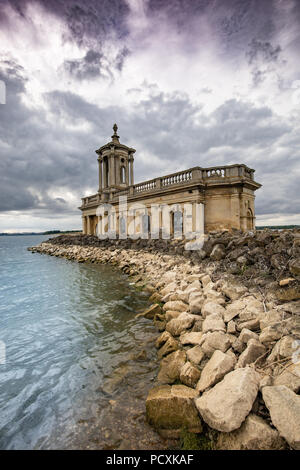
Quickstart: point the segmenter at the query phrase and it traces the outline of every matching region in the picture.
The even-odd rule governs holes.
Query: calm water
[[[149,321],[143,319],[135,320],[135,314],[148,305],[145,295],[136,291],[124,275],[110,267],[91,264],[80,264],[62,259],[28,252],[26,248],[37,244],[48,237],[34,236],[0,237],[0,340],[6,343],[6,363],[0,366],[0,449],[78,448],[135,448],[158,447],[157,436],[146,426],[144,418],[144,400],[157,372],[153,342],[158,335]]]

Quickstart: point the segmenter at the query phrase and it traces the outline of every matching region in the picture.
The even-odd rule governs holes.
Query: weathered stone
[[[254,339],[257,340],[259,339],[258,335],[252,331],[246,328],[243,328],[239,336],[239,338],[243,343],[247,344],[250,339]]]
[[[271,353],[268,357],[266,361],[269,363],[285,358],[292,357],[292,356],[295,351],[295,346],[294,342],[295,342],[294,338],[291,336],[284,336],[276,343]]]
[[[252,320],[251,320],[240,323],[237,324],[237,329],[238,331],[242,331],[242,329],[246,328],[250,330],[257,330],[259,327],[259,318],[257,318]]]
[[[247,365],[252,363],[266,352],[266,349],[263,344],[261,344],[258,340],[254,339],[250,339],[248,342],[246,349],[243,351],[238,360],[237,367],[244,367]]]
[[[210,258],[213,260],[218,261],[224,258],[225,256],[225,249],[224,245],[220,244],[216,244],[213,249],[210,255]]]
[[[293,278],[286,278],[281,280],[280,279],[279,284],[282,288],[283,287],[290,284],[291,283],[295,281],[295,279]]]
[[[188,305],[181,301],[169,301],[163,306],[163,310],[166,311],[170,310],[182,312],[186,312],[188,308]]]
[[[220,331],[215,331],[217,332],[208,333],[206,337],[204,339],[202,345],[201,343],[201,347],[204,353],[209,357],[211,357],[215,350],[219,350],[223,352],[225,352],[230,348],[231,344],[230,340],[227,334],[224,333]]]
[[[239,315],[240,312],[244,309],[245,305],[245,303],[244,302],[240,300],[236,300],[229,305],[227,307],[225,310],[224,317],[224,321],[227,322],[231,321],[234,318]]]
[[[195,320],[195,317],[189,313],[183,312],[176,318],[169,321],[166,325],[166,330],[170,332],[173,336],[178,336],[183,332],[188,329],[191,328]]]
[[[190,332],[188,333],[184,333],[184,334],[180,336],[180,340],[181,344],[186,345],[190,344],[194,345],[198,345],[203,335],[203,333],[201,332]]]
[[[140,313],[136,315],[136,318],[144,317],[148,319],[153,319],[156,314],[160,314],[161,312],[161,307],[157,304],[153,304],[147,309],[143,312]]]
[[[199,398],[195,402],[200,415],[207,424],[214,429],[224,432],[230,432],[239,428],[251,410],[258,392],[259,382],[260,376],[252,369],[248,367],[241,369],[237,369],[228,373],[222,381],[216,384],[213,388],[206,392]]]
[[[201,282],[204,289],[211,281],[211,279],[209,275],[207,273],[205,276],[204,274],[201,278]]]
[[[246,293],[247,291],[246,287],[236,284],[233,283],[235,282],[225,282],[221,287],[221,291],[228,297],[233,301],[239,299],[242,295]]]
[[[157,429],[178,429],[186,428],[191,432],[201,432],[202,430],[201,420],[199,416],[193,400],[198,394],[197,390],[184,386],[186,385],[165,385],[153,388],[149,393],[146,402],[146,415],[148,423],[152,425]]]
[[[236,361],[233,357],[222,352],[218,350],[216,350],[202,371],[200,379],[197,384],[197,391],[201,392],[214,385],[219,381],[229,372],[234,368]]]
[[[200,364],[200,363],[204,357],[205,354],[204,353],[200,346],[196,346],[188,350],[187,351],[187,356],[188,360],[195,364]]]
[[[203,305],[204,301],[204,298],[202,294],[197,291],[196,292],[192,292],[189,297],[189,309],[191,313],[199,314],[201,313],[201,309]]]
[[[171,282],[171,283],[166,285],[160,292],[161,295],[164,296],[175,291],[178,287],[176,282]]]
[[[284,335],[290,334],[289,333],[289,324],[288,324],[284,321],[276,323],[275,323],[263,329],[259,337],[259,340],[263,343],[267,343],[275,341],[279,339]]]
[[[200,375],[200,371],[193,365],[190,362],[186,362],[182,367],[180,373],[180,381],[184,384],[190,387],[195,387],[195,386],[199,379]]]
[[[236,325],[234,321],[235,320],[232,320],[228,322],[227,327],[227,333],[230,334],[234,334],[236,331]]]
[[[284,385],[293,391],[293,392],[298,393],[300,390],[300,362],[297,363],[288,365],[279,375],[274,378],[273,385]]]
[[[290,286],[282,287],[277,288],[279,289],[274,290],[274,294],[278,300],[283,301],[289,301],[296,300],[300,299],[300,283],[298,282]]]
[[[166,357],[161,361],[160,368],[157,379],[159,383],[166,384],[172,384],[179,379],[180,375],[180,371],[182,367],[186,361],[186,355],[185,351],[181,350],[177,350]]]
[[[266,406],[269,410],[273,425],[274,425],[282,437],[284,437],[289,444],[293,449],[300,450],[300,397],[284,385],[278,385],[276,386],[264,387],[262,390],[262,395]]]
[[[173,319],[178,317],[182,312],[176,311],[167,310],[165,314],[165,318],[166,322],[167,322]]]
[[[206,317],[212,314],[219,314],[222,318],[225,313],[225,309],[220,304],[213,302],[205,302],[202,307],[201,312],[201,313],[203,317]]]
[[[262,330],[267,327],[273,325],[271,324],[277,323],[283,320],[283,313],[278,311],[274,309],[273,309],[269,311],[260,316],[260,329]]]
[[[168,339],[172,338],[172,336],[169,332],[165,331],[157,338],[157,339],[155,343],[155,347],[158,349],[162,347]]]
[[[228,433],[220,433],[217,440],[216,448],[220,450],[280,450],[286,448],[285,443],[277,431],[273,429],[260,417],[250,413],[244,422],[238,430]]]
[[[221,331],[225,332],[226,330],[225,324],[221,315],[217,313],[213,313],[205,318],[202,325],[202,329],[203,333],[205,333],[209,331]]]
[[[171,336],[167,339],[163,346],[159,349],[158,354],[158,358],[161,359],[179,348],[178,342]]]
[[[289,269],[292,275],[293,274],[295,276],[299,276],[300,274],[300,260],[298,257],[297,259],[291,260],[289,263]]]

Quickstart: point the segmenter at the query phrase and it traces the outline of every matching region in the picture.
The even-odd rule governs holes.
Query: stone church
[[[134,184],[134,159],[135,149],[120,143],[117,133],[118,128],[115,123],[113,130],[112,140],[97,150],[99,169],[99,188],[96,194],[82,198],[82,203],[79,208],[82,212],[83,234],[103,235],[112,231],[117,235],[124,233],[137,236],[148,232],[152,235],[154,223],[158,229],[157,233],[160,237],[165,224],[162,207],[169,207],[169,231],[171,238],[184,222],[189,217],[192,231],[196,229],[196,219],[200,221],[200,227],[206,233],[214,230],[237,229],[245,231],[255,229],[255,219],[254,192],[262,186],[254,180],[254,170],[243,164],[237,164],[204,168],[198,166],[174,173]],[[114,210],[111,215],[104,211],[108,206]],[[150,211],[154,206],[157,212]],[[125,198],[126,206],[122,205]],[[99,206],[104,208],[101,213]]]

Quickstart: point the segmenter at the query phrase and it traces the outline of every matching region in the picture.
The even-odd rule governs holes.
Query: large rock
[[[178,336],[183,332],[188,329],[192,327],[195,320],[194,316],[186,312],[183,312],[176,318],[169,321],[166,325],[166,330],[172,334],[174,336]]]
[[[180,336],[180,340],[181,344],[186,345],[190,345],[188,344],[195,345],[199,345],[200,342],[203,335],[203,333],[202,332],[198,332],[195,331],[191,332],[185,333]]]
[[[216,331],[214,332],[210,332],[205,335],[203,335],[201,347],[206,356],[211,357],[215,350],[219,350],[223,352],[225,352],[230,348],[231,344],[229,336],[221,331]]]
[[[260,378],[259,374],[249,367],[245,368],[237,369],[226,375],[224,379],[208,391],[195,401],[197,409],[205,422],[212,428],[222,432],[230,432],[239,428],[251,410],[258,392]]]
[[[203,320],[202,329],[203,333],[205,333],[211,331],[221,331],[225,332],[226,330],[225,324],[222,317],[219,313],[213,313],[206,317],[204,321]]]
[[[293,392],[298,393],[300,390],[300,362],[299,362],[295,364],[291,364],[282,371],[279,375],[274,378],[274,380],[273,384],[276,385],[284,385],[293,391]]]
[[[189,361],[193,363],[198,365],[201,362],[205,355],[203,351],[200,346],[197,345],[187,351],[187,357]]]
[[[186,352],[182,350],[177,350],[166,357],[161,361],[160,368],[157,379],[159,383],[164,384],[173,384],[177,380],[179,380],[180,376],[180,371],[182,367],[186,361]]]
[[[146,402],[146,415],[148,423],[152,425],[157,429],[181,430],[182,428],[186,428],[191,432],[201,432],[202,428],[201,421],[194,403],[194,399],[199,393],[195,390],[183,385],[165,385],[153,388],[149,393]]]
[[[216,244],[213,249],[210,255],[210,258],[213,260],[218,261],[224,258],[225,256],[225,248],[223,244]]]
[[[199,314],[201,313],[201,309],[203,305],[204,301],[204,297],[201,292],[195,291],[197,292],[192,292],[189,297],[189,308],[190,312],[195,314]]]
[[[225,354],[218,350],[216,350],[202,371],[200,379],[197,384],[197,391],[201,392],[214,385],[222,379],[229,372],[234,368],[236,361],[233,355]]]
[[[179,347],[178,341],[176,341],[170,334],[170,336],[165,342],[162,347],[158,350],[158,358],[161,359],[171,353],[177,350]]]
[[[250,339],[254,339],[258,340],[259,338],[257,334],[250,330],[246,328],[243,328],[239,336],[240,341],[243,343],[247,344]]]
[[[295,341],[293,337],[291,336],[283,336],[275,345],[271,353],[266,360],[269,363],[282,359],[287,358],[292,356],[295,351]]]
[[[195,386],[198,381],[200,376],[200,371],[194,365],[189,362],[186,362],[182,367],[181,369],[179,378],[182,383],[190,387],[195,387]]]
[[[244,294],[247,292],[247,288],[231,281],[232,282],[225,282],[221,287],[221,291],[228,297],[233,301],[237,300],[238,299]]]
[[[160,304],[153,304],[147,309],[143,312],[140,313],[136,315],[136,319],[137,318],[143,317],[149,319],[154,319],[154,316],[161,313],[161,307],[158,305]]]
[[[284,437],[289,444],[293,449],[300,450],[300,396],[296,394],[284,385],[280,385],[276,386],[268,386],[263,388],[262,391],[263,399],[266,406],[269,410],[272,422],[282,437]]]
[[[203,317],[206,317],[212,314],[219,314],[222,318],[225,313],[225,308],[219,304],[215,302],[210,302],[210,301],[204,303],[201,311]]]
[[[258,340],[254,339],[250,339],[248,342],[246,349],[243,351],[239,358],[237,365],[237,367],[244,367],[247,365],[252,363],[266,352],[266,349],[263,344],[261,344]]]
[[[216,448],[220,450],[280,450],[286,448],[285,443],[277,431],[273,429],[260,417],[250,413],[242,425],[238,430],[228,433],[223,433],[219,434],[216,445]]]
[[[173,311],[186,312],[188,308],[188,305],[181,301],[170,301],[165,304],[164,303],[163,309],[164,311],[173,310]]]
[[[284,321],[276,323],[275,323],[263,329],[259,337],[259,340],[263,343],[267,343],[275,341],[279,339],[284,335],[290,334],[289,333],[289,331],[288,324]]]
[[[300,276],[300,260],[298,257],[297,259],[291,260],[289,263],[289,269],[292,275],[293,274],[295,276]]]

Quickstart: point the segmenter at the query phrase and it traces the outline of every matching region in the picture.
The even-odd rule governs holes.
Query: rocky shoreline
[[[273,231],[266,230],[259,232],[216,232],[208,235],[202,249],[187,251],[182,240],[100,240],[93,236],[75,235],[61,235],[28,250],[81,262],[108,263],[116,266],[132,278],[137,287],[148,292],[152,303],[151,308],[137,314],[153,321],[160,334],[156,342],[157,353],[161,363],[156,385],[149,393],[146,402],[147,421],[165,438],[178,438],[183,431],[205,437],[206,448],[221,449],[300,449],[300,230]]]

